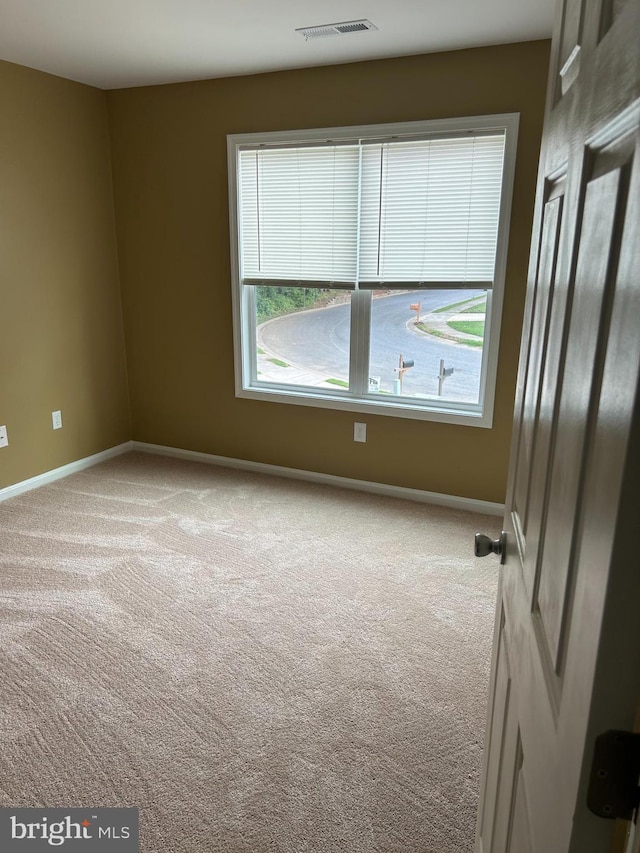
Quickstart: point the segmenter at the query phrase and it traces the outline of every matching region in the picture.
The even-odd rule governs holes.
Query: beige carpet
[[[143,853],[203,853],[207,851],[309,853],[463,853],[472,849],[481,762],[497,563],[471,557],[475,529],[496,530],[496,519],[343,490],[132,453],[0,504],[0,806],[139,806]]]

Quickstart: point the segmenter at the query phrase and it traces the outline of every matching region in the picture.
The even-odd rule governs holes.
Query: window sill
[[[306,389],[302,392],[297,389],[287,389],[262,385],[258,386],[240,388],[236,390],[236,397],[245,399],[354,412],[355,413],[452,424],[490,429],[492,425],[492,418],[490,414],[484,413],[479,405],[473,407],[468,404],[443,403],[439,404],[435,401],[428,406],[412,403],[410,398],[376,400],[371,398],[359,398],[338,394],[314,394]]]

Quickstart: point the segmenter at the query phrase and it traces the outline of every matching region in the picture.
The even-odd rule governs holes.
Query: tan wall
[[[549,42],[543,41],[397,59],[110,92],[108,98],[134,439],[291,467],[495,501],[504,499],[515,381],[549,50]],[[494,429],[490,430],[239,399],[234,397],[226,148],[227,133],[412,120],[517,111],[521,118]],[[368,422],[368,443],[353,444],[353,419]]]
[[[0,125],[0,424],[7,424],[10,446],[0,449],[0,487],[12,484],[130,439],[130,425],[113,210],[108,130],[104,92],[5,62],[0,62],[0,101],[3,110]],[[63,429],[52,431],[51,411],[62,409]]]

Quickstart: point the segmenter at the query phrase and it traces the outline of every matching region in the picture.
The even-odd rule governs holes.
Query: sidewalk
[[[477,347],[481,337],[453,329],[448,324],[452,321],[485,321],[486,313],[466,313],[464,310],[486,301],[485,295],[470,300],[463,306],[457,306],[451,311],[437,311],[425,314],[420,316],[420,326],[413,320],[408,322],[407,326],[417,334],[430,334],[439,339],[452,344],[464,344],[468,342],[473,346]]]
[[[257,364],[258,378],[263,381],[279,383],[287,385],[297,385],[326,388],[335,390],[339,390],[342,386],[325,381],[330,377],[287,361],[266,351],[257,353]]]

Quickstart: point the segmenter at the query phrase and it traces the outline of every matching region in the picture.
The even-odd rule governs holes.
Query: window
[[[233,283],[236,390],[237,396],[491,427],[517,128],[517,114],[441,121],[228,136]]]

